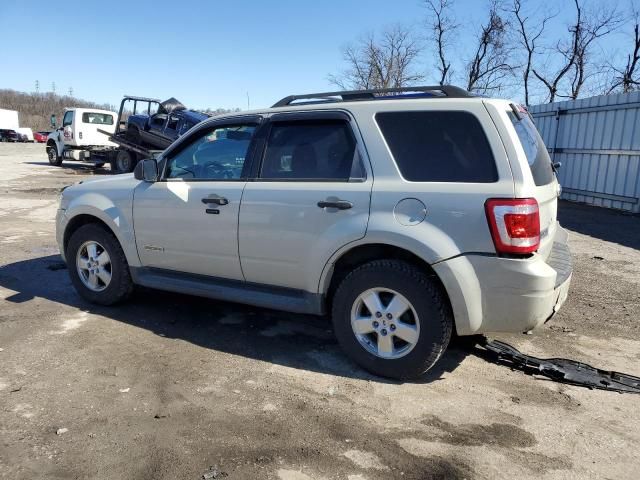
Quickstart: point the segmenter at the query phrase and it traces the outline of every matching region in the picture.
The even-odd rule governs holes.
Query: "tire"
[[[120,148],[117,152],[115,157],[111,163],[111,169],[116,173],[128,173],[133,171],[136,163],[135,154],[134,154]]]
[[[347,355],[364,369],[379,376],[404,380],[419,377],[431,368],[446,350],[452,334],[453,318],[449,304],[436,279],[408,262],[388,259],[372,261],[357,267],[344,278],[338,287],[333,298],[332,317],[335,334],[339,343]],[[394,305],[409,305],[408,309],[398,318],[386,316],[392,309],[391,300],[397,301]],[[379,317],[367,307],[362,298],[377,298],[381,308]],[[359,319],[361,332],[367,332],[371,327],[372,332],[357,334],[352,325],[352,318]],[[399,335],[412,340],[407,343]],[[380,348],[380,337],[385,348]]]
[[[55,145],[47,145],[46,150],[49,162],[52,166],[61,166],[62,164],[62,157],[58,155],[57,148]]]
[[[133,285],[126,257],[116,237],[102,225],[92,223],[84,225],[74,232],[69,241],[66,251],[66,255],[68,270],[71,280],[78,293],[89,302],[102,305],[111,305],[123,301],[129,297],[133,290]],[[95,260],[99,262],[102,252],[106,252],[109,262],[101,265],[93,264],[104,270],[94,276],[96,281],[95,287],[91,287],[90,274],[88,269],[82,268],[78,265],[87,266],[82,259],[90,256],[91,244],[96,244]],[[108,281],[104,281],[104,271],[110,274]]]

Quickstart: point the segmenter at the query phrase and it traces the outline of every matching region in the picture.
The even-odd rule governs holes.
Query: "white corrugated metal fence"
[[[528,107],[554,161],[562,163],[558,176],[563,189],[562,198],[594,205],[640,213],[640,92],[602,96]]]

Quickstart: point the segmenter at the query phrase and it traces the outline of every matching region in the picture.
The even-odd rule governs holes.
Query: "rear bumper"
[[[571,280],[572,270],[571,254],[567,244],[568,234],[564,229],[558,227],[552,251],[546,260],[536,253],[529,259],[514,259],[491,256],[471,255],[462,256],[434,266],[449,294],[459,335],[466,335],[491,332],[521,332],[530,330],[539,326],[552,317],[562,306],[566,300]]]

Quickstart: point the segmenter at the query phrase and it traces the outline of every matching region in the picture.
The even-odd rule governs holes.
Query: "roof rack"
[[[369,100],[381,97],[386,99],[393,98],[392,96],[384,96],[384,94],[392,94],[406,92],[410,92],[435,93],[437,97],[458,98],[466,98],[475,96],[462,88],[450,85],[438,85],[436,86],[421,86],[362,90],[344,91],[328,92],[299,95],[291,95],[283,98],[273,105],[272,108],[288,106],[298,100],[312,100],[316,102],[304,102],[307,103],[315,103],[319,101],[331,102],[348,101]]]

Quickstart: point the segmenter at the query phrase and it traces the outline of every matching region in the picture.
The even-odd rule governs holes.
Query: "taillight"
[[[498,198],[487,200],[485,204],[486,214],[494,244],[498,254],[508,253],[513,254],[526,254],[534,252],[538,249],[540,241],[540,222],[538,202],[534,198],[518,199],[508,199]]]

